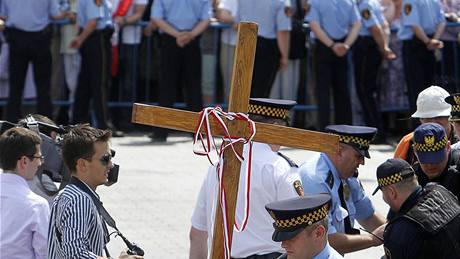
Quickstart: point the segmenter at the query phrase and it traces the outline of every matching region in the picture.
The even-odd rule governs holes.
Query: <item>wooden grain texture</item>
[[[257,24],[248,22],[243,22],[238,25],[238,29],[234,60],[228,111],[233,112],[240,112],[247,113],[249,104],[249,99],[251,88],[253,69],[256,49],[258,28]],[[236,157],[231,149],[227,149],[224,153],[224,187],[226,191],[227,201],[227,214],[230,244],[233,236],[233,227],[239,183],[240,169],[241,163]],[[223,220],[220,205],[216,210],[213,243],[211,251],[211,259],[221,259],[225,258],[224,253]],[[239,123],[232,122],[227,124],[230,131],[235,136],[242,136],[246,135],[247,126]],[[243,149],[243,144],[239,143],[235,145],[236,152],[242,153]]]
[[[338,144],[338,136],[333,134],[317,132],[294,128],[256,122],[256,133],[254,141],[282,146],[328,153],[337,152]],[[133,114],[132,121],[136,123],[153,126],[161,127],[194,133],[196,129],[196,125],[199,118],[199,113],[179,110],[157,106],[153,106],[135,103],[133,107]],[[211,125],[214,136],[223,136],[224,132],[220,128],[215,120],[211,118]],[[246,126],[245,122],[239,122],[240,125]],[[236,132],[231,131],[231,135],[236,135]],[[247,137],[247,131],[243,136]]]

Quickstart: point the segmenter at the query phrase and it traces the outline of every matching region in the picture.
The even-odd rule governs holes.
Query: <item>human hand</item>
[[[332,49],[336,56],[341,57],[345,56],[347,53],[349,49],[349,46],[347,44],[341,43],[335,43],[332,47]]]
[[[288,61],[289,63],[288,57],[281,56],[280,61],[279,70],[285,70],[288,66]]]
[[[383,58],[386,60],[392,60],[396,59],[396,55],[391,49],[387,47],[387,48],[384,49],[382,53],[383,53]]]
[[[135,255],[129,255],[126,250],[121,252],[119,257],[117,258],[120,259],[141,259],[145,258],[143,256]]]
[[[181,47],[182,48],[191,42],[194,38],[193,34],[192,33],[188,31],[183,31],[185,32],[180,32],[178,36],[176,37],[176,41],[177,45]]]
[[[113,19],[115,23],[121,27],[125,25],[125,18],[120,16],[115,16],[117,17],[113,17],[115,18]]]
[[[372,237],[374,242],[373,243],[374,246],[378,246],[382,244],[383,242],[383,238],[385,229],[387,224],[384,224],[378,227],[373,231],[372,232]]]
[[[82,43],[81,39],[77,36],[78,37],[74,37],[71,41],[69,45],[70,48],[78,49],[80,48]]]
[[[443,42],[439,40],[435,39],[430,39],[427,44],[427,48],[430,50],[441,49],[443,48]]]

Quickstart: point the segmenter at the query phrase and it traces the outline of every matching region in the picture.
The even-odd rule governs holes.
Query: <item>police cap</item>
[[[450,121],[460,121],[460,93],[455,93],[445,98],[445,101],[451,105]]]
[[[399,182],[407,178],[411,177],[415,174],[414,170],[407,161],[397,158],[392,158],[379,165],[376,172],[378,185],[372,194],[373,195],[382,187],[394,184]]]
[[[443,161],[446,155],[445,151],[448,141],[448,139],[444,129],[442,126],[436,123],[426,123],[421,125],[415,129],[413,138],[414,142],[414,149],[417,155],[418,159],[421,164],[437,164]]]
[[[293,238],[305,228],[327,217],[330,207],[331,196],[328,194],[315,194],[313,195],[308,195],[285,200],[278,201],[267,204],[265,207],[268,212],[275,221],[273,224],[274,231],[272,238],[275,242],[279,242]]]
[[[297,104],[295,101],[289,100],[276,99],[260,98],[250,98],[249,102],[249,106],[248,113],[251,114],[264,116],[284,120],[288,122],[289,115],[289,111]]]
[[[374,138],[377,132],[377,129],[373,127],[360,126],[342,125],[330,125],[325,128],[326,132],[333,133],[339,135],[339,142],[347,144],[355,148],[359,153],[368,158],[370,158],[369,151],[368,153],[370,143]]]

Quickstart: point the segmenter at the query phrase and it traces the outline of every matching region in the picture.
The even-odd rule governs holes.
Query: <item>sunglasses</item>
[[[28,158],[32,160],[37,159],[41,159],[39,160],[43,163],[45,160],[45,156],[43,155],[38,156],[32,155],[34,156],[28,156]]]
[[[114,157],[110,154],[104,154],[100,159],[100,161],[103,166],[107,166],[112,159]]]

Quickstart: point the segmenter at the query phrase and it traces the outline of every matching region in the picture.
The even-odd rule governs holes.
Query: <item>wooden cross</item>
[[[232,83],[228,111],[247,113],[248,108],[257,37],[257,24],[249,22],[241,22],[238,26],[237,42],[233,67]],[[334,135],[262,123],[256,123],[256,133],[254,141],[290,147],[330,153],[338,150],[338,136]],[[195,132],[199,117],[199,113],[179,110],[168,108],[135,103],[133,107],[132,122],[142,124],[190,132]],[[225,173],[224,184],[227,196],[228,216],[228,221],[232,230],[234,219],[240,171],[240,162],[236,157],[231,149],[227,149],[224,154],[225,161],[224,166]],[[212,259],[224,259],[222,210],[219,204],[216,210],[212,252]],[[231,136],[243,136],[248,137],[247,124],[242,121],[226,121]],[[224,133],[213,118],[211,124],[215,135],[224,136]],[[242,153],[243,145],[239,142],[236,146],[237,152]],[[229,232],[230,240],[232,237],[232,231]]]

